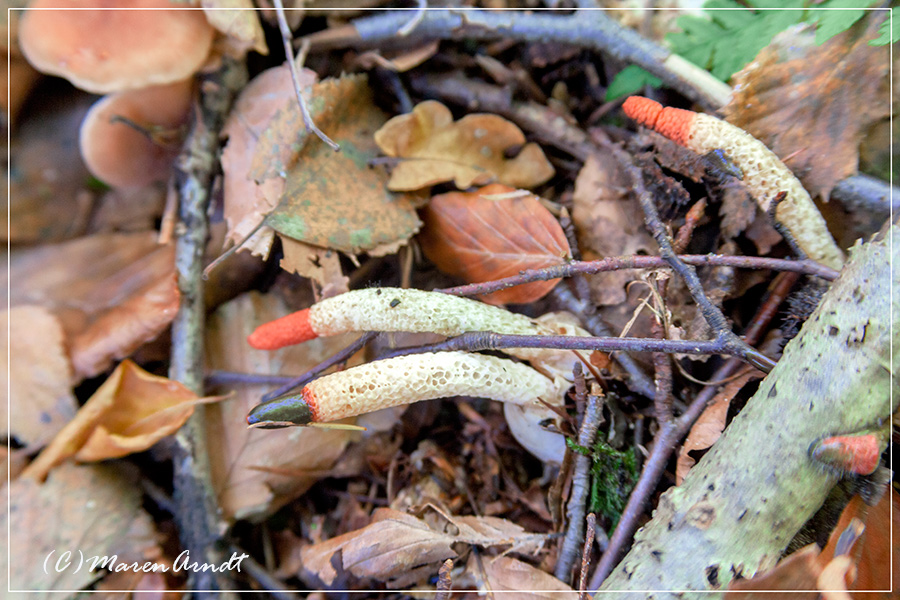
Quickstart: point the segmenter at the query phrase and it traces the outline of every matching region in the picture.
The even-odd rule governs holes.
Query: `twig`
[[[684,340],[672,340],[649,338],[559,336],[547,335],[510,335],[483,331],[466,333],[435,344],[393,350],[378,357],[381,359],[427,352],[466,351],[470,352],[508,348],[543,348],[569,350],[596,350],[604,352],[656,352],[697,355],[722,354],[743,357],[746,351],[720,339],[706,341]]]
[[[707,386],[697,396],[686,411],[673,421],[662,422],[649,457],[645,463],[635,487],[631,494],[615,531],[591,579],[589,588],[595,591],[612,571],[637,528],[645,506],[656,487],[675,446],[687,432],[717,392],[719,386]],[[783,302],[795,280],[796,275],[781,273],[768,297],[757,312],[747,329],[745,338],[748,344],[756,344],[776,312],[778,306]],[[713,381],[721,381],[732,375],[742,364],[740,360],[734,358],[725,362],[712,376]]]
[[[433,600],[449,600],[451,597],[453,559],[448,559],[444,561],[439,569],[438,578],[435,595],[433,596]]]
[[[717,109],[727,103],[731,95],[731,88],[699,67],[693,67],[688,62],[635,32],[621,26],[600,10],[578,10],[570,15],[561,15],[550,12],[524,12],[514,11],[494,12],[477,9],[428,10],[407,40],[464,38],[482,40],[502,37],[519,41],[560,42],[604,52],[622,61],[639,65],[663,80],[666,84],[707,108]],[[404,11],[391,11],[372,17],[359,18],[340,32],[331,31],[326,35],[313,35],[308,38],[316,48],[332,48],[361,42],[370,45],[395,40],[398,32],[409,19]]]
[[[491,281],[435,290],[445,293],[464,296],[481,295],[536,281],[570,277],[577,273],[591,274],[626,269],[653,269],[666,268],[671,266],[662,256],[635,256],[608,257],[600,260],[579,262],[573,261],[560,265],[538,269],[524,270],[517,275]],[[828,281],[836,280],[838,273],[834,270],[809,260],[795,260],[758,257],[708,255],[679,255],[678,259],[685,264],[695,266],[726,266],[749,269],[765,269],[777,271],[785,271],[820,277]]]
[[[584,526],[587,500],[590,488],[591,457],[579,454],[575,457],[571,491],[567,509],[568,523],[566,533],[560,548],[558,561],[555,570],[555,576],[563,582],[571,581],[576,562],[584,542]],[[602,417],[603,400],[599,395],[591,394],[587,398],[584,416],[578,436],[578,445],[589,449],[593,446]],[[581,392],[585,391],[582,384]]]
[[[598,337],[612,337],[611,331],[594,306],[583,300],[577,299],[565,285],[557,285],[552,291],[553,297],[571,313],[581,315],[585,318],[582,323],[586,330]],[[628,375],[627,386],[633,391],[649,398],[653,396],[654,386],[652,381],[637,362],[628,353],[621,352],[611,355],[621,365]]]
[[[292,35],[285,16],[282,0],[273,0],[286,55],[290,70],[295,92],[300,108],[306,130],[313,133],[334,150],[340,152],[340,146],[323,133],[315,124],[312,119],[302,92],[297,66],[291,45]],[[306,49],[301,47],[301,53],[305,54]]]
[[[240,548],[233,544],[228,548],[234,555],[245,556],[240,565],[247,570],[248,575],[257,581],[266,593],[267,597],[273,598],[277,600],[292,600],[298,597],[297,593],[290,590],[283,583],[273,576],[262,566]]]
[[[261,401],[267,401],[284,394],[311,381],[320,374],[336,365],[343,363],[377,336],[377,332],[367,332],[337,353],[311,369],[299,377],[293,378],[285,384],[263,396]]]
[[[900,189],[872,176],[860,174],[843,180],[837,183],[832,191],[832,197],[841,202],[848,211],[866,213],[876,218],[887,219],[893,210],[896,213],[900,212]]]
[[[588,568],[590,564],[590,553],[594,542],[596,525],[596,515],[592,512],[587,515],[586,520],[586,529],[584,543],[582,552],[581,567],[579,579],[579,600],[587,600],[587,584]]]
[[[767,373],[774,367],[775,362],[751,347],[733,333],[724,315],[709,299],[704,292],[702,284],[694,268],[680,259],[674,251],[669,235],[659,216],[654,199],[645,187],[643,175],[640,169],[634,164],[630,155],[617,146],[610,144],[609,148],[615,156],[631,181],[632,188],[644,212],[646,224],[658,245],[661,255],[675,272],[681,277],[704,318],[715,333],[715,337],[734,350],[734,354]]]
[[[242,88],[247,78],[245,65],[224,57],[222,67],[206,78],[200,89],[199,107],[184,147],[175,164],[177,189],[180,198],[179,217],[181,222],[177,239],[175,264],[181,300],[178,312],[172,324],[172,349],[169,376],[195,392],[202,394],[203,374],[203,340],[205,309],[203,297],[202,260],[208,234],[208,209],[213,178],[216,167],[220,132],[236,91]],[[204,406],[197,406],[193,415],[176,435],[176,457],[174,461],[174,497],[178,510],[175,516],[183,546],[197,563],[220,564],[220,551],[214,548],[224,527],[220,526],[215,493],[212,488],[204,422]],[[227,580],[218,581],[213,572],[191,573],[190,584],[194,589],[215,590]]]

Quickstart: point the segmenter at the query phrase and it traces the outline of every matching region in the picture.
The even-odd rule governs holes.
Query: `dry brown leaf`
[[[536,552],[548,538],[544,535],[531,534],[512,522],[494,517],[454,516],[439,512],[436,521],[418,518],[390,508],[382,508],[375,511],[372,523],[362,528],[323,542],[310,545],[301,550],[301,560],[307,573],[313,574],[326,585],[331,585],[340,574],[336,569],[335,557],[340,556],[339,567],[357,577],[376,579],[397,587],[412,585],[436,573],[441,561],[458,556],[451,546],[459,542],[484,548],[510,546],[509,550],[527,553]],[[447,527],[447,521],[454,527]]]
[[[136,477],[120,468],[103,465],[69,465],[56,468],[44,484],[26,478],[13,481],[9,490],[11,503],[9,514],[4,510],[0,519],[4,532],[10,526],[10,546],[15,551],[0,553],[0,569],[11,574],[10,589],[35,590],[39,594],[28,594],[28,598],[59,598],[60,594],[50,594],[48,590],[80,590],[104,575],[104,570],[90,572],[89,562],[78,569],[80,551],[85,559],[116,555],[116,564],[129,564],[135,562],[156,561],[160,556],[151,519],[141,508],[141,489]],[[71,560],[71,567],[56,572],[53,565],[63,566]],[[67,551],[73,553],[67,558],[62,554]]]
[[[298,427],[278,430],[248,429],[245,416],[259,401],[264,389],[258,386],[237,386],[232,397],[206,408],[206,423],[213,482],[223,514],[230,519],[257,518],[269,513],[301,494],[320,478],[321,474],[302,475],[303,472],[327,472],[354,434],[348,431]],[[207,330],[206,344],[209,368],[229,371],[268,374],[299,375],[333,354],[351,340],[346,336],[320,338],[297,346],[270,352],[251,349],[246,343],[246,338],[258,324],[286,315],[288,311],[278,296],[249,293],[221,306],[211,318]]]
[[[743,70],[734,76],[735,91],[731,103],[723,109],[728,121],[748,131],[781,157],[809,191],[826,199],[837,182],[857,172],[859,143],[871,125],[887,116],[889,108],[889,46],[869,46],[882,19],[870,12],[868,27],[851,29],[832,38],[821,46],[815,45],[813,28],[807,25],[789,29],[781,33]]]
[[[676,485],[681,485],[688,472],[696,462],[688,453],[693,450],[703,450],[711,447],[720,437],[725,427],[727,415],[731,400],[750,380],[761,378],[762,374],[756,370],[748,370],[739,377],[727,383],[716,395],[693,425],[678,455],[676,470]]]
[[[574,590],[552,575],[521,561],[507,556],[492,557],[483,557],[480,563],[473,555],[469,560],[467,570],[482,579],[482,571],[479,567],[483,564],[483,588],[499,593],[498,597],[507,600],[521,600],[556,599],[570,596]]]
[[[283,192],[285,181],[281,178],[272,178],[260,184],[253,180],[250,175],[251,166],[256,152],[257,141],[275,115],[296,103],[290,70],[286,64],[266,70],[253,79],[240,93],[223,129],[223,134],[229,138],[222,154],[222,166],[224,177],[224,216],[229,227],[226,242],[236,244],[244,240],[277,204]],[[275,236],[271,228],[264,227],[241,246],[266,259]],[[316,82],[316,73],[303,68],[300,72],[301,85],[309,86]]]
[[[145,450],[164,437],[173,433],[190,417],[199,398],[180,383],[148,373],[128,360],[122,362],[37,458],[29,466],[23,475],[42,480],[54,466],[70,457],[83,462],[116,458]]]
[[[773,597],[767,590],[798,591],[790,594],[790,598],[801,600],[817,600],[819,596],[817,589],[816,582],[821,570],[818,560],[820,552],[819,547],[814,543],[797,551],[780,561],[774,568],[748,579],[738,579],[732,580],[725,595],[726,600],[765,600]],[[804,593],[799,590],[812,590],[808,593]]]
[[[635,200],[629,197],[627,181],[613,160],[593,155],[588,157],[576,179],[573,195],[572,217],[585,260],[594,260],[610,256],[617,256],[656,252],[656,244],[643,227],[643,216]],[[593,300],[602,306],[620,304],[626,300],[625,286],[639,276],[633,269],[594,274],[590,279]]]
[[[44,306],[58,317],[65,333],[75,381],[102,373],[117,359],[127,356],[140,346],[153,339],[169,325],[178,308],[179,295],[175,279],[173,246],[158,246],[154,231],[132,234],[101,234],[58,244],[13,251],[10,257],[10,270],[5,272],[11,291],[10,304],[15,305],[28,304]]]
[[[542,268],[565,263],[570,254],[566,237],[559,223],[534,195],[526,192],[518,193],[514,189],[498,184],[492,184],[472,193],[454,192],[435,196],[424,212],[425,226],[419,240],[427,257],[446,273],[460,277],[469,282],[483,282],[519,274],[520,270]],[[496,292],[482,297],[484,301],[494,304],[532,302],[546,295],[559,280],[540,281]]]
[[[9,365],[0,376],[0,406],[10,406],[9,415],[5,410],[0,418],[3,434],[14,438],[32,451],[44,446],[75,414],[76,404],[71,388],[71,368],[65,351],[63,331],[56,317],[40,306],[18,306],[6,312],[0,337],[11,340],[0,352],[0,364]]]
[[[243,56],[247,51],[252,50],[264,55],[268,55],[268,50],[263,29],[259,19],[259,13],[251,0],[202,0],[201,4],[208,22],[218,31],[226,35],[237,55]]]
[[[395,191],[412,191],[452,180],[459,189],[495,182],[518,188],[531,188],[546,182],[553,176],[554,171],[539,146],[533,143],[525,144],[525,136],[516,125],[500,116],[488,114],[470,114],[455,122],[449,109],[437,101],[426,101],[417,105],[412,113],[394,117],[375,133],[375,141],[386,155],[401,159],[393,170],[388,187]],[[506,159],[506,151],[526,144],[514,158]]]
[[[279,205],[266,217],[266,223],[280,233],[309,244],[353,254],[388,244],[408,240],[421,227],[412,198],[391,193],[385,188],[386,176],[381,169],[372,169],[367,165],[379,155],[371,135],[384,123],[385,116],[373,103],[371,92],[364,76],[349,76],[324,81],[314,86],[312,110],[322,131],[342,147],[339,154],[317,139],[307,142],[290,156],[294,166],[287,170],[284,195]],[[267,156],[270,163],[285,163],[282,146],[267,147],[264,143],[267,133],[261,139],[254,161]],[[277,117],[266,131],[271,130],[280,121]],[[282,141],[297,144],[295,136]]]
[[[280,262],[280,268],[314,280],[321,286],[321,298],[328,298],[349,291],[349,278],[343,274],[339,255],[337,251],[320,248],[295,240],[286,236],[280,236],[282,242],[283,256]]]
[[[453,536],[431,530],[424,521],[402,512],[387,508],[378,508],[374,514],[372,523],[365,527],[322,542],[310,545],[301,550],[301,559],[304,570],[313,575],[327,586],[331,586],[342,572],[346,571],[357,577],[388,581],[399,587],[410,585],[436,571],[441,561],[458,556],[451,546],[456,541]]]

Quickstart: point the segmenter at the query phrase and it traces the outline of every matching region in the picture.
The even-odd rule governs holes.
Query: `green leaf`
[[[894,28],[893,29],[893,34],[891,30],[892,15],[892,11],[890,17],[882,24],[879,30],[880,34],[878,38],[869,42],[869,45],[878,46],[886,45],[900,41],[900,25]]]
[[[819,46],[836,35],[845,31],[851,27],[866,14],[866,8],[874,4],[873,0],[829,0],[819,5],[816,10],[811,10],[809,20],[817,23],[815,43]],[[824,8],[843,9],[845,10],[820,10]]]
[[[685,15],[676,21],[682,32],[668,35],[666,39],[672,49],[685,58],[711,71],[713,75],[725,81],[753,59],[771,40],[774,35],[791,25],[802,20],[805,14],[803,10],[783,10],[802,5],[799,0],[778,3],[779,10],[749,10],[732,0],[710,0],[704,6],[711,18],[707,19]],[[762,0],[752,3],[758,6],[771,3]]]
[[[639,91],[645,86],[657,87],[661,85],[662,81],[644,69],[635,65],[629,65],[619,72],[610,83],[606,91],[605,101],[608,102],[623,96],[632,94]]]

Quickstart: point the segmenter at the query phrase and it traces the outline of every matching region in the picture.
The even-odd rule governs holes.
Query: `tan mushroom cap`
[[[214,34],[202,11],[177,8],[167,0],[33,0],[31,9],[52,8],[56,10],[28,10],[19,25],[19,41],[24,55],[33,66],[43,72],[64,77],[81,89],[96,93],[105,93],[169,83],[185,79],[199,70],[209,54]],[[113,9],[122,7],[166,10],[99,10],[100,7]],[[76,8],[99,8],[96,10],[67,10],[60,5]]]
[[[80,130],[81,154],[88,169],[96,178],[113,187],[134,187],[168,179],[174,158],[180,150],[179,131],[189,121],[193,84],[193,79],[187,79],[176,83],[108,95],[93,105],[86,115]],[[129,124],[113,118],[122,117],[138,126],[159,134],[155,141]]]

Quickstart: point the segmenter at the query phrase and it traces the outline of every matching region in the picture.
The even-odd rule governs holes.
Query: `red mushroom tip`
[[[319,337],[309,321],[309,309],[305,309],[264,324],[258,327],[248,338],[248,343],[254,348],[262,350],[273,350],[307,341]]]

